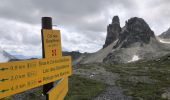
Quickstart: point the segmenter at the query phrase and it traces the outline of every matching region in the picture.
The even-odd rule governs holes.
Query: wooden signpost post
[[[70,56],[62,56],[61,43],[60,31],[58,30],[43,29],[42,31],[43,53],[43,59],[37,59],[31,60],[19,61],[4,63],[0,63],[0,99],[5,97],[19,93],[27,90],[33,88],[43,85],[45,85],[43,91],[44,89],[44,92],[47,96],[47,100],[60,100],[64,99],[65,95],[67,94],[68,88],[68,75],[69,77],[72,73],[72,69],[71,58]],[[59,81],[55,87],[53,87],[53,83],[51,83],[57,80],[59,80]]]

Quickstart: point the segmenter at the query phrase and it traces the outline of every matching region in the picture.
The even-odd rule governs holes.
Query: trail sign
[[[48,100],[63,100],[66,95],[68,91],[68,78],[66,77],[64,78],[58,82],[56,86],[47,93],[48,95]]]
[[[60,32],[59,30],[54,30],[44,29],[42,30],[43,36],[44,42],[43,40],[44,48],[45,58],[60,57],[62,57],[61,43],[61,39]],[[48,97],[46,98],[49,100],[63,100],[65,95],[67,94],[68,90],[68,78],[66,77],[62,79],[61,79],[57,85],[50,90],[47,94]]]
[[[61,39],[60,32],[59,30],[43,29],[42,30],[42,36],[43,52],[43,57],[46,58],[56,57],[58,58],[62,56],[61,43]],[[53,88],[53,82],[51,83],[45,84],[43,87],[43,93],[46,95],[47,92]],[[44,21],[50,21],[52,23],[52,20],[50,17],[51,20],[49,20],[49,18],[46,19],[45,17]],[[46,23],[42,24],[45,25],[46,25]],[[48,99],[47,97],[46,99]]]
[[[49,98],[51,100],[62,100],[67,93],[68,89],[68,75],[69,77],[72,73],[71,62],[71,57],[67,56],[63,57],[62,55],[61,42],[60,30],[52,30],[52,18],[48,17],[44,17],[42,20],[42,43],[43,59],[39,59],[20,61],[4,63],[0,63],[0,99],[11,95],[25,91],[29,89],[37,87],[43,85],[43,91],[46,95],[47,91],[50,91],[48,92]],[[61,80],[60,81],[52,90],[51,88],[53,87],[53,83],[50,83],[55,81],[57,80]]]
[[[61,44],[60,31],[58,30],[54,30],[44,29],[42,30],[43,34],[43,37],[44,41],[43,42],[44,44],[45,58],[57,57],[61,57],[62,55]]]
[[[52,82],[62,78],[70,76],[72,74],[71,65],[71,58],[67,56],[66,57],[58,58],[39,59],[35,60],[17,61],[16,62],[2,63],[0,65],[1,70],[0,71],[0,99],[10,95],[25,91],[26,90]]]

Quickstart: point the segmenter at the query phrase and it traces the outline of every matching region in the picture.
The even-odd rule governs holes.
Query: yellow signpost
[[[67,77],[71,75],[72,74],[71,65],[71,58],[67,56],[65,57],[59,58],[53,59],[55,58],[47,59],[30,60],[24,61],[20,61],[5,63],[1,63],[0,66],[1,70],[0,71],[0,93],[0,98],[4,98],[4,97],[24,91],[35,87],[55,81],[64,77]]]
[[[44,29],[42,30],[43,36],[44,42],[43,40],[45,55],[44,53],[45,57],[46,58],[58,57],[62,57],[61,43],[61,39],[60,32],[59,30],[54,30]],[[54,87],[49,91],[47,97],[48,95],[48,100],[63,100],[66,94],[67,94],[68,88],[68,79],[66,76],[64,79],[63,77],[55,87]],[[62,92],[60,93],[61,88],[62,88]]]
[[[66,77],[64,78],[58,82],[58,84],[52,89],[48,92],[48,96],[49,100],[63,100],[66,95],[68,91],[68,78]]]
[[[31,60],[19,61],[4,63],[0,63],[0,99],[11,95],[25,91],[29,89],[37,87],[49,83],[59,80],[59,81],[55,87],[51,89],[48,93],[48,99],[51,100],[63,100],[68,91],[68,75],[69,77],[72,73],[72,69],[71,58],[70,56],[62,56],[61,41],[60,31],[58,30],[44,29],[42,30],[43,50],[43,59],[37,59]]]

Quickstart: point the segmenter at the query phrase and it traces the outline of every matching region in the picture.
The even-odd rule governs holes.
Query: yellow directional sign
[[[52,30],[44,29],[42,30],[43,34],[43,38],[44,40],[43,41],[45,54],[45,58],[56,57],[61,57],[62,56],[61,41],[60,30]]]
[[[64,100],[64,98],[66,95],[68,91],[68,78],[66,77],[64,78],[58,82],[56,86],[47,93],[48,95],[48,100]]]
[[[10,95],[25,91],[26,90],[52,82],[62,78],[70,76],[72,74],[71,65],[71,57],[67,56],[59,58],[38,59],[34,60],[19,61],[6,63],[1,63],[0,66],[0,99]]]
[[[58,30],[50,30],[44,29],[43,32],[44,42],[43,40],[44,46],[45,59],[46,58],[57,57],[61,57],[62,55],[61,44],[61,40],[60,31]],[[68,79],[67,77],[62,79],[61,79],[57,85],[48,92],[48,99],[51,100],[63,100],[63,99],[67,93],[68,89]]]

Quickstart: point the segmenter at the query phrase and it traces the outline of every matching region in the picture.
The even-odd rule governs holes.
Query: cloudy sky
[[[112,17],[117,14],[120,18],[121,26],[124,26],[125,21],[132,17],[136,16],[143,18],[149,24],[152,29],[157,35],[168,29],[170,26],[170,0],[1,0],[0,5],[0,48],[5,50],[10,53],[19,55],[19,54],[27,56],[41,56],[41,35],[40,31],[41,27],[41,16],[49,16],[53,18],[53,25],[57,25],[57,27],[52,27],[55,29],[60,29],[62,36],[62,44],[63,50],[67,50],[70,51],[74,50],[84,52],[92,52],[96,51],[100,49],[104,43],[106,35],[106,28],[109,23],[111,23]]]

